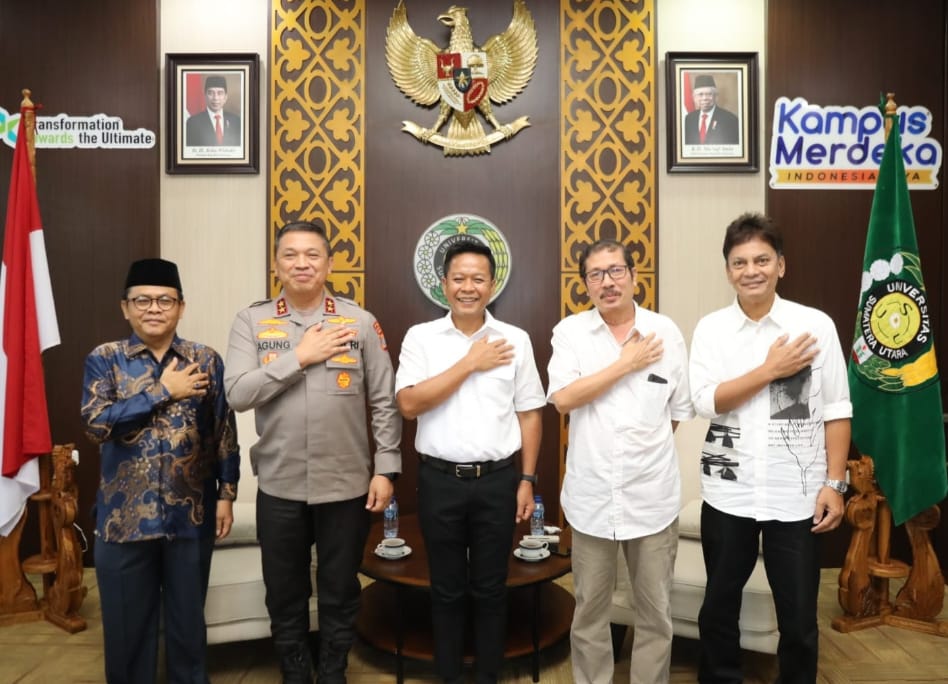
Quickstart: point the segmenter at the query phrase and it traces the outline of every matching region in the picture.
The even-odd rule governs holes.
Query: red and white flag
[[[21,113],[10,183],[5,229],[2,270],[0,274],[0,341],[0,424],[2,467],[0,478],[0,536],[8,536],[19,520],[28,497],[39,488],[37,456],[51,451],[52,443],[47,407],[41,352],[60,343],[35,185],[29,162],[24,109]]]

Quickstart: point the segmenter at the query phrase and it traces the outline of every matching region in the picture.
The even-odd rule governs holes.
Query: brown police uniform
[[[230,405],[240,412],[253,408],[259,441],[250,450],[253,469],[259,480],[259,488],[271,495],[313,504],[350,499],[366,493],[373,466],[366,429],[366,406],[371,407],[373,433],[376,446],[374,473],[401,472],[400,442],[402,421],[394,399],[394,373],[382,330],[374,316],[348,299],[327,295],[321,308],[323,326],[341,325],[359,330],[348,352],[302,369],[294,352],[307,327],[301,315],[290,310],[283,296],[255,304],[240,312],[231,330],[225,369],[225,384]]]
[[[306,671],[309,656],[307,647],[310,549],[315,541],[318,557],[317,572],[320,643],[320,672],[331,665],[336,671],[322,680],[333,681],[345,667],[345,656],[354,639],[354,622],[358,610],[360,587],[357,574],[368,531],[369,517],[364,505],[371,475],[401,472],[400,444],[402,421],[394,399],[394,372],[382,329],[374,316],[349,300],[326,294],[317,314],[304,317],[290,308],[282,293],[278,298],[256,303],[238,313],[230,333],[224,380],[228,401],[236,411],[254,409],[258,441],[250,450],[251,462],[258,479],[257,522],[274,644],[285,665]],[[302,369],[294,352],[308,325],[320,322],[325,326],[343,325],[358,330],[346,352]],[[370,411],[376,453],[370,455],[366,411]]]

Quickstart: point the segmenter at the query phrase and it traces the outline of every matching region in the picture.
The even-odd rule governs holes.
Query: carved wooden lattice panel
[[[332,291],[363,304],[365,271],[364,212],[365,32],[366,13],[365,0],[273,0],[270,71],[270,183],[268,256],[272,251],[274,233],[281,225],[294,220],[322,219],[328,229],[333,248],[333,271],[329,280]],[[270,293],[278,292],[279,287],[271,272]]]
[[[656,307],[655,177],[656,165],[654,14],[654,0],[561,0],[562,147],[562,294],[563,316],[585,309],[589,302],[578,276],[578,258],[583,246],[599,238],[613,238],[630,245],[637,265],[639,285],[636,300],[648,308]]]
[[[630,246],[638,271],[637,302],[650,309],[656,308],[656,179],[657,159],[654,0],[561,0],[561,110],[562,192],[561,314],[565,316],[589,308],[588,296],[578,274],[578,258],[584,246],[600,238],[614,238]],[[560,483],[564,475],[568,432],[565,418],[560,418]]]

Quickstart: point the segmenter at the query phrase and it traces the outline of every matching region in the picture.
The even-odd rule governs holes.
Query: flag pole
[[[21,111],[25,119],[25,124],[27,147],[29,163],[34,182],[36,181],[35,140],[35,106],[31,99],[31,89],[22,89],[23,100],[21,102]]]
[[[875,576],[879,578],[879,592],[881,601],[880,612],[884,615],[892,612],[889,589],[889,579],[906,577],[910,571],[907,565],[898,561],[894,563],[890,559],[891,547],[892,514],[888,501],[885,496],[879,496],[878,500],[877,521],[877,561],[873,568]],[[893,93],[887,93],[884,109],[884,126],[885,134],[884,139],[887,141],[892,129],[893,122],[897,109]]]

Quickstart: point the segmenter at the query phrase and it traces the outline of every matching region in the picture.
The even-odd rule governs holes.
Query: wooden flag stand
[[[27,514],[25,509],[11,536],[0,538],[0,626],[44,619],[71,633],[82,631],[88,625],[77,612],[88,590],[82,584],[82,550],[74,527],[78,506],[78,489],[75,481],[74,444],[56,445],[53,452],[39,457],[40,489],[29,498],[39,511],[40,553],[19,562],[19,545]],[[26,573],[42,575],[43,597],[38,599],[35,589],[26,577]]]
[[[82,552],[75,529],[78,505],[78,489],[75,478],[74,444],[54,446],[52,453],[38,456],[40,490],[29,497],[39,511],[40,553],[20,562],[20,543],[27,515],[26,506],[10,536],[0,538],[0,625],[14,624],[45,619],[71,633],[86,629],[86,622],[77,612],[87,591],[82,584]],[[31,170],[35,180],[34,112],[29,90],[23,90],[23,112]],[[38,599],[36,590],[26,577],[27,573],[42,575],[43,581],[43,597]]]
[[[870,457],[864,456],[848,463],[851,485],[857,493],[847,503],[845,517],[854,529],[839,581],[838,599],[845,614],[832,620],[833,629],[845,633],[881,625],[888,625],[935,635],[948,637],[948,621],[936,619],[943,609],[945,582],[929,538],[929,531],[938,526],[941,511],[935,505],[905,522],[911,546],[913,561],[912,566],[890,558],[891,511],[874,478],[874,464]],[[908,578],[892,604],[889,595],[889,579]]]

